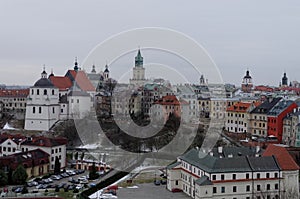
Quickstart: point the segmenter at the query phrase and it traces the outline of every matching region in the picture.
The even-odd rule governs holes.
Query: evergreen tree
[[[60,169],[61,165],[59,161],[59,159],[57,156],[55,159],[54,172],[55,174],[59,174],[60,173]]]
[[[8,183],[8,177],[6,173],[2,170],[0,170],[0,187],[3,186],[7,185]]]
[[[83,160],[85,155],[83,151],[82,153],[81,156],[80,160],[81,158],[81,162]]]
[[[14,184],[18,184],[20,185],[25,183],[28,177],[28,175],[25,169],[22,165],[19,165],[16,169],[12,174],[12,179]]]
[[[99,178],[99,174],[97,172],[96,165],[95,167],[95,162],[93,162],[92,167],[89,173],[89,178],[90,180],[94,180],[98,178]]]
[[[78,160],[78,152],[76,152],[74,156],[75,160]]]

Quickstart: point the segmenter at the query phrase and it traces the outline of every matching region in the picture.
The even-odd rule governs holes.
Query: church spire
[[[43,67],[43,70],[41,74],[41,78],[47,78],[47,74],[45,68],[45,64]]]
[[[136,57],[135,58],[135,67],[142,67],[143,65],[143,57],[141,55],[140,49],[139,49]]]
[[[79,68],[78,67],[77,57],[75,57],[74,70],[77,72]]]
[[[96,73],[95,66],[93,63],[91,74],[92,73]]]

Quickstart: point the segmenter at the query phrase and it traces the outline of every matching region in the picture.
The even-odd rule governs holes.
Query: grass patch
[[[64,192],[63,190],[59,192],[50,191],[47,193],[45,193],[45,196],[56,196],[66,199],[73,199],[76,194],[72,191]]]

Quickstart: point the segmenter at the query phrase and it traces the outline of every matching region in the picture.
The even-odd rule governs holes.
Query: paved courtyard
[[[117,193],[118,193],[118,199],[190,199],[190,197],[189,197],[183,193],[173,193],[167,190],[165,185],[156,186],[152,183],[148,183],[150,184],[140,184],[136,186],[139,188],[120,188]]]

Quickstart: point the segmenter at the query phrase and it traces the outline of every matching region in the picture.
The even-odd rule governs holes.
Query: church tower
[[[35,83],[33,87],[30,88],[30,92],[27,101],[25,120],[25,129],[28,130],[44,131],[48,131],[52,126],[59,118],[60,109],[59,100],[59,89],[54,86],[47,77],[47,74],[45,68],[41,74],[41,78]]]
[[[288,79],[286,75],[286,72],[284,72],[284,76],[282,78],[282,87],[287,87],[288,85]]]
[[[136,57],[135,58],[135,67],[133,69],[133,76],[131,80],[130,78],[130,84],[138,85],[140,86],[144,84],[146,80],[145,77],[145,68],[143,66],[143,57],[141,55],[140,49],[139,49]]]
[[[246,75],[244,77],[242,81],[242,86],[241,84],[242,90],[243,92],[247,93],[251,93],[253,87],[252,76],[251,78],[250,73],[248,69],[246,72]]]
[[[109,77],[109,73],[108,66],[106,63],[105,69],[103,73],[104,79],[104,81],[108,81]]]

